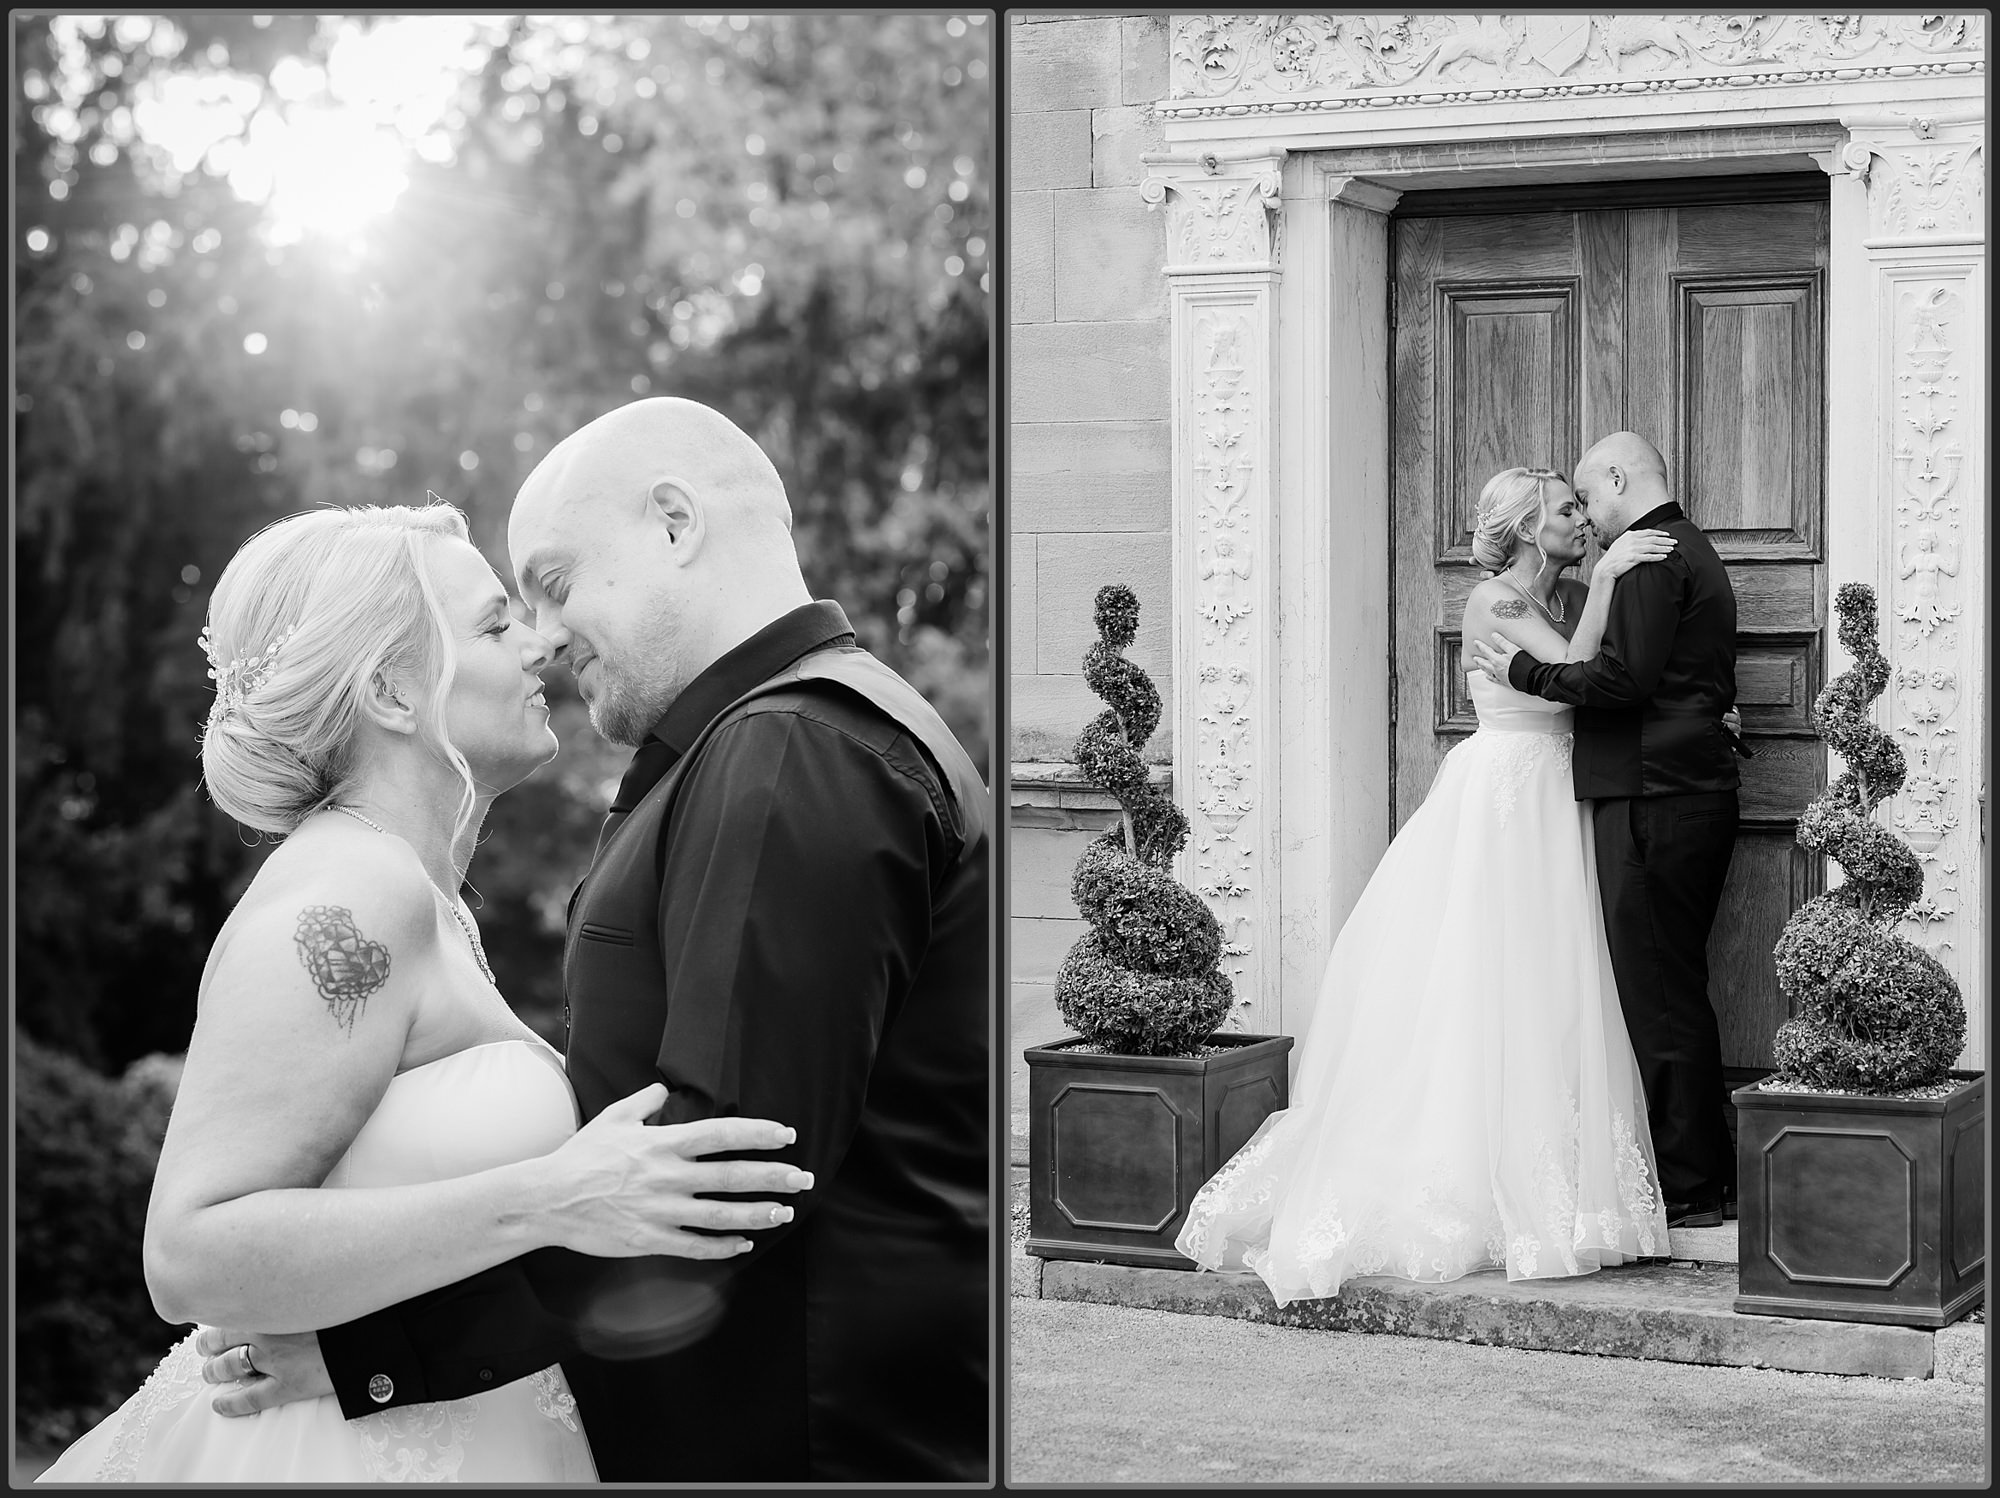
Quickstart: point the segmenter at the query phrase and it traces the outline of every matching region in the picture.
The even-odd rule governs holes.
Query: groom
[[[683,399],[652,399],[611,411],[556,446],[516,496],[507,542],[522,594],[607,738],[637,748],[570,910],[564,963],[568,1071],[584,1119],[655,1080],[670,1090],[657,1124],[721,1115],[775,1118],[797,1130],[784,1158],[814,1174],[791,1223],[757,1233],[753,1250],[732,1260],[595,1260],[551,1249],[317,1336],[317,1352],[346,1415],[479,1393],[561,1360],[603,1480],[647,1482],[979,1482],[988,1478],[989,1191],[989,953],[985,787],[945,725],[909,685],[860,648],[839,605],[813,601],[799,570],[781,478],[751,439],[717,412]],[[263,1403],[314,1393],[310,1369]],[[253,1338],[259,1370],[286,1351]]]
[[[1576,798],[1593,801],[1597,869],[1608,940],[1623,1012],[1643,1082],[1669,1227],[1719,1226],[1734,1191],[1734,1156],[1728,1132],[1718,1024],[1708,996],[1707,945],[1729,865],[1739,816],[1735,738],[1723,721],[1734,702],[1736,605],[1728,574],[1705,535],[1668,495],[1664,461],[1651,441],[1620,431],[1592,445],[1574,472],[1573,490],[1606,545],[1632,527],[1663,530],[1679,542],[1672,554],[1626,573],[1614,591],[1599,653],[1582,663],[1542,663],[1495,634],[1493,646],[1472,642],[1475,665],[1517,690],[1576,707],[1573,768]]]

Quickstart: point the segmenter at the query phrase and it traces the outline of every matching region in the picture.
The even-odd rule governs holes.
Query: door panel
[[[1392,698],[1394,809],[1398,828],[1427,792],[1445,751],[1473,726],[1462,683],[1438,680],[1441,670],[1453,675],[1464,598],[1479,578],[1471,557],[1472,519],[1480,491],[1493,471],[1516,464],[1561,464],[1576,450],[1581,381],[1578,354],[1584,323],[1579,308],[1605,301],[1584,288],[1584,258],[1575,214],[1410,219],[1397,223],[1393,573],[1396,689]]]
[[[1480,214],[1399,218],[1394,241],[1393,808],[1398,829],[1423,799],[1446,750],[1477,725],[1457,666],[1463,601],[1481,575],[1470,560],[1471,514],[1487,477],[1508,465],[1546,465],[1568,472],[1590,440],[1623,427],[1651,435],[1667,458],[1670,488],[1728,565],[1738,602],[1738,705],[1757,758],[1743,764],[1742,827],[1709,956],[1729,1067],[1768,1067],[1772,1034],[1785,1017],[1770,950],[1789,912],[1823,885],[1823,868],[1795,847],[1796,816],[1825,783],[1825,753],[1810,731],[1810,706],[1824,678],[1824,289],[1828,207],[1818,201]]]
[[[1516,291],[1462,291],[1441,287],[1449,379],[1441,406],[1444,480],[1438,484],[1437,561],[1470,562],[1474,509],[1487,477],[1515,461],[1507,455],[1524,451],[1549,452],[1573,427],[1575,318],[1569,288]],[[1494,370],[1508,371],[1509,383],[1503,389],[1491,377]]]

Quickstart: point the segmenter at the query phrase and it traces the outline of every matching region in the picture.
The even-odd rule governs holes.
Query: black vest
[[[584,1120],[656,1079],[655,1066],[667,1005],[658,923],[665,853],[664,831],[684,779],[716,731],[756,710],[780,706],[787,694],[817,695],[832,687],[855,694],[894,720],[925,748],[950,799],[957,837],[954,862],[982,842],[986,790],[964,749],[928,702],[905,680],[863,649],[843,648],[813,652],[745,694],[716,716],[675,763],[608,835],[571,901],[564,958],[567,1069]]]

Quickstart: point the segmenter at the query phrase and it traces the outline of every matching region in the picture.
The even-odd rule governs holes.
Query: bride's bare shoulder
[[[1467,598],[1465,609],[1466,616],[1499,619],[1526,617],[1530,611],[1529,605],[1519,592],[1499,576],[1495,575],[1486,578],[1474,586]]]
[[[277,956],[295,962],[300,943],[351,944],[361,950],[385,949],[392,961],[399,952],[406,961],[436,946],[436,891],[415,851],[404,841],[359,827],[351,834],[339,827],[316,826],[292,836],[269,856],[226,921],[210,956],[209,978],[225,967]]]

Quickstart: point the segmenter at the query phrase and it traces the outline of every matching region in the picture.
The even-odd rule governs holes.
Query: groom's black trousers
[[[1622,1009],[1644,1088],[1664,1199],[1678,1203],[1716,1204],[1734,1179],[1734,1155],[1728,1130],[1718,1022],[1708,996],[1707,942],[1720,902],[1740,815],[1735,789],[1674,795],[1601,799],[1596,804],[1594,823],[1598,875],[1608,941]]]

